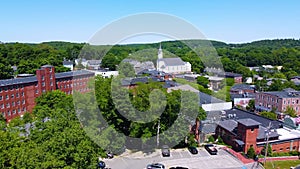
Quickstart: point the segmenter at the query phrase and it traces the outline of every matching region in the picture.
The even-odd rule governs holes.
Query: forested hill
[[[203,71],[204,67],[202,62],[198,55],[190,48],[201,48],[202,54],[208,56],[217,54],[221,58],[225,71],[241,73],[245,76],[252,75],[245,66],[260,66],[265,64],[276,65],[280,65],[284,66],[283,72],[293,71],[293,74],[300,74],[300,40],[290,39],[279,39],[275,40],[267,40],[255,41],[250,43],[236,44],[229,44],[217,41],[198,40],[166,41],[161,43],[166,58],[170,54],[175,55],[192,64],[193,71],[199,73]],[[148,50],[145,54],[152,57],[156,57],[159,43],[139,44],[135,44],[108,46],[96,46],[85,43],[59,42],[46,42],[38,44],[10,43],[0,43],[0,79],[11,78],[13,73],[33,73],[42,65],[47,64],[55,65],[57,71],[61,72],[69,70],[62,67],[62,61],[65,59],[74,61],[76,58],[81,57],[87,59],[102,59],[103,66],[114,70],[119,63],[124,59],[133,54],[146,49],[152,49],[152,51]],[[13,72],[10,66],[18,66],[18,72]]]
[[[234,47],[250,47],[255,48],[262,47],[276,49],[283,47],[287,48],[291,48],[300,47],[300,40],[292,39],[277,39],[273,40],[266,40],[254,41],[250,43],[234,44],[230,44],[227,46]]]

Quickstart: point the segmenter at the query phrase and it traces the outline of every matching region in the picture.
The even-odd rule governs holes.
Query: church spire
[[[162,59],[163,57],[163,52],[161,46],[161,42],[159,47],[158,54],[158,59]]]

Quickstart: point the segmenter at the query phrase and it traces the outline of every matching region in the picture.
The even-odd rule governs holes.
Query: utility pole
[[[264,167],[266,164],[266,160],[268,149],[269,138],[269,134],[271,127],[271,122],[269,122],[269,125],[266,131],[266,137],[267,135],[266,142],[265,152],[264,163]]]
[[[159,147],[159,139],[160,125],[160,118],[158,121],[157,134],[157,147]]]

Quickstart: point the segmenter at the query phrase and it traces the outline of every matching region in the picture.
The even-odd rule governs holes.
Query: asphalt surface
[[[255,164],[248,164],[246,165],[230,154],[223,150],[219,149],[217,155],[211,155],[203,148],[198,148],[198,154],[194,155],[190,153],[187,149],[171,150],[171,157],[161,157],[161,151],[159,150],[151,154],[147,155],[140,153],[134,153],[125,155],[120,157],[116,157],[112,159],[106,159],[102,160],[106,163],[107,168],[116,169],[146,169],[147,164],[156,163],[161,163],[165,165],[166,169],[176,166],[180,166],[187,167],[190,169],[239,169],[244,168],[253,169],[257,168]]]

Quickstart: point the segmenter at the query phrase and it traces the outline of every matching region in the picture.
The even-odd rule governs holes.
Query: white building
[[[158,51],[157,67],[158,72],[159,71],[162,71],[166,73],[179,74],[186,73],[190,73],[191,71],[191,65],[189,62],[185,62],[180,59],[182,58],[163,58],[163,52],[160,44],[160,47]]]
[[[95,75],[95,76],[99,75],[105,78],[107,78],[114,77],[119,75],[119,72],[117,71],[101,70],[87,70],[96,74]]]
[[[70,61],[65,61],[67,60],[63,61],[63,66],[69,68],[72,72],[73,70],[73,62],[69,60]]]

